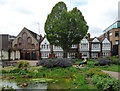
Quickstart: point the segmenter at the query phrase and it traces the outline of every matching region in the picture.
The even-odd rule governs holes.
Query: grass
[[[120,72],[119,67],[120,69],[120,65],[111,65],[109,66],[105,66],[101,67],[103,66],[100,67],[100,66],[96,68],[101,68],[99,69],[109,71]]]
[[[72,64],[75,65],[79,65],[82,61],[83,60],[78,60],[80,61],[76,61],[75,63]]]

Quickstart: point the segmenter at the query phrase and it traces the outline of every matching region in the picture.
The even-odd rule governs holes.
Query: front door
[[[32,60],[36,60],[37,59],[36,52],[32,52]]]
[[[30,53],[28,52],[26,52],[25,56],[25,60],[30,60]]]

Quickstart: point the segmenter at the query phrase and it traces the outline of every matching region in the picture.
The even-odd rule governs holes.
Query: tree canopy
[[[76,8],[72,8],[74,9],[70,11],[67,11],[67,8],[65,3],[63,2],[58,2],[53,8],[50,14],[49,14],[45,23],[45,30],[47,38],[51,45],[54,45],[61,46],[64,51],[65,55],[66,54],[65,58],[67,56],[67,52],[68,52],[72,45],[73,44],[78,44],[80,41],[86,34],[88,30],[87,22],[85,20],[83,14],[82,16],[82,12],[75,7]]]

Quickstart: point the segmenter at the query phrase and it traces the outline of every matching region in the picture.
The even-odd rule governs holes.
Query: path
[[[120,77],[120,72],[116,72],[103,70],[102,71],[109,74],[117,79],[119,79]]]

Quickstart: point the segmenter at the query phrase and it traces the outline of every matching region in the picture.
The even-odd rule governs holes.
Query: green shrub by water
[[[96,75],[95,74],[92,78],[93,85],[94,83],[98,89],[104,91],[117,91],[119,89],[118,84],[118,80],[114,79],[116,78],[110,77],[104,77],[106,78]]]

